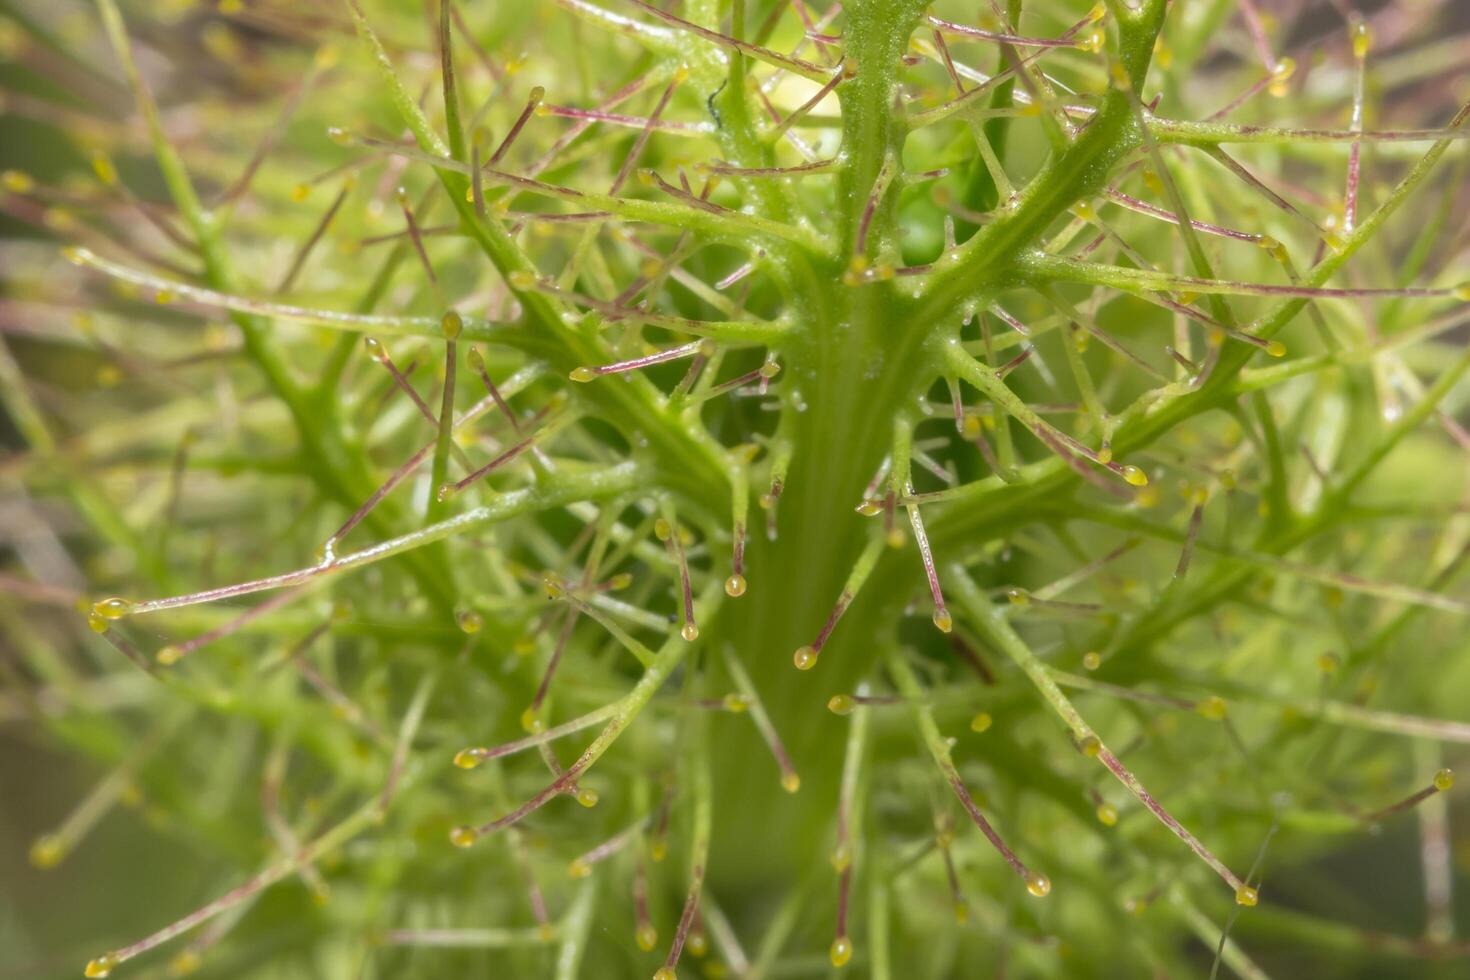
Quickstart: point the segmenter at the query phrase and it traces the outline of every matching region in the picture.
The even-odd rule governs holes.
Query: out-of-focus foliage
[[[914,0],[541,0],[525,3],[0,1],[0,976],[435,977],[813,976],[838,971],[886,977],[1459,977],[1469,968],[1470,814],[1450,772],[1470,744],[1465,413],[1470,12],[1456,0],[921,2]]]

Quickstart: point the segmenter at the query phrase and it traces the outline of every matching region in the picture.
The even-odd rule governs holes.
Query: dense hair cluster
[[[174,845],[208,857],[205,904],[140,939],[91,924],[93,978],[171,943],[173,974],[439,976],[492,956],[513,976],[778,976],[857,966],[885,976],[1185,974],[1209,963],[1255,978],[1278,956],[1466,956],[1453,937],[1448,747],[1464,745],[1460,572],[1470,541],[1463,505],[1467,224],[1463,20],[1453,2],[1265,5],[1253,0],[931,3],[914,0],[567,0],[517,5],[368,0],[139,5],[103,0],[75,15],[20,6],[8,43],[46,84],[6,93],[7,109],[63,136],[65,164],[6,170],[2,208],[37,233],[8,240],[0,395],[17,437],[4,485],[28,529],[0,559],[0,621],[15,650],[1,717],[32,719],[107,768],[94,789],[31,848],[36,867],[56,867],[120,804],[140,805]],[[1373,828],[1413,827],[1423,839],[1424,914],[1369,929],[1312,898],[1317,863]]]

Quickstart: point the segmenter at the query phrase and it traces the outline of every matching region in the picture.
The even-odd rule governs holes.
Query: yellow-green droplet
[[[1470,302],[1470,283],[1464,283],[1454,288],[1453,293],[1454,297],[1459,300]]]
[[[1011,604],[1018,606],[1024,606],[1029,604],[1031,600],[1030,595],[1024,590],[1015,588],[1006,591],[1006,597]]]
[[[592,808],[596,806],[599,801],[600,797],[596,790],[586,787],[582,787],[576,794],[576,802],[585,808]]]
[[[524,731],[531,734],[536,734],[544,729],[544,723],[540,717],[535,707],[528,707],[522,714],[520,720],[521,725]]]
[[[592,867],[584,860],[578,858],[570,862],[568,866],[568,872],[569,876],[575,879],[579,879],[589,877],[592,871]]]
[[[1228,705],[1226,701],[1218,696],[1212,695],[1198,702],[1195,709],[1198,714],[1208,719],[1216,721],[1223,721],[1228,715]]]
[[[683,639],[688,642],[693,642],[699,638],[699,627],[693,622],[686,622],[682,627],[680,632]]]
[[[801,783],[799,775],[793,771],[788,771],[782,774],[781,782],[783,789],[788,793],[793,794],[799,791]]]
[[[1285,356],[1287,349],[1284,343],[1278,340],[1272,340],[1267,343],[1264,349],[1267,354],[1274,358],[1280,358]]]
[[[446,340],[456,340],[461,334],[463,327],[463,319],[457,311],[451,310],[444,314],[441,320],[441,331]]]
[[[129,615],[133,607],[132,603],[127,600],[117,597],[112,597],[96,602],[91,610],[98,615],[108,620],[116,620],[121,619]]]
[[[853,952],[853,945],[846,935],[835,937],[829,951],[830,961],[835,969],[845,966],[850,960]]]
[[[852,861],[852,849],[850,843],[843,841],[834,848],[830,856],[830,861],[835,871],[840,874],[850,866]]]
[[[935,610],[932,616],[932,620],[935,626],[942,632],[947,634],[951,632],[953,628],[953,619],[947,610],[941,608]]]
[[[1099,738],[1095,735],[1090,734],[1078,740],[1078,748],[1084,755],[1090,758],[1095,758],[1099,756],[1102,749],[1102,744]]]
[[[95,632],[99,634],[105,633],[109,627],[109,623],[107,619],[95,611],[90,611],[87,615],[88,626]]]
[[[485,754],[483,749],[477,748],[465,748],[456,753],[453,760],[455,767],[467,770],[475,769],[483,763]]]
[[[107,953],[95,958],[88,962],[84,971],[84,976],[90,978],[106,978],[119,963],[117,956],[111,953]]]
[[[483,617],[478,612],[471,610],[462,610],[456,616],[456,621],[460,630],[466,634],[472,635],[477,633],[483,628]]]
[[[1454,784],[1454,775],[1451,769],[1445,768],[1437,771],[1433,778],[1433,784],[1436,790],[1443,792],[1450,790]]]
[[[176,646],[168,645],[159,649],[155,656],[156,662],[162,666],[170,666],[176,664],[184,656],[182,650]]]
[[[635,941],[639,948],[645,952],[652,951],[656,945],[658,937],[657,931],[651,924],[645,923],[637,927],[635,934]]]
[[[708,942],[707,938],[703,932],[693,932],[688,936],[686,948],[691,955],[697,958],[702,958],[708,954]]]
[[[653,980],[677,980],[676,972],[671,967],[662,967],[653,974]]]
[[[812,669],[817,664],[818,654],[811,645],[799,647],[793,654],[793,661],[796,668],[803,671]]]
[[[53,834],[47,834],[35,839],[29,850],[29,859],[31,864],[38,869],[49,869],[58,865],[64,859],[66,852],[65,846],[60,838]]]
[[[839,715],[848,715],[855,709],[855,703],[853,699],[850,695],[842,694],[838,694],[831,697],[827,703],[828,709],[833,713]]]
[[[1101,655],[1096,651],[1089,651],[1082,656],[1082,664],[1084,668],[1090,671],[1095,671],[1101,666],[1102,660]]]
[[[570,380],[580,383],[585,383],[593,381],[597,376],[596,372],[592,368],[585,366],[581,366],[576,368],[569,373]]]
[[[986,712],[979,712],[971,719],[970,726],[971,731],[977,733],[982,733],[988,730],[992,726],[993,722],[992,716]]]
[[[1137,487],[1143,487],[1148,485],[1148,476],[1141,468],[1130,464],[1122,467],[1121,474],[1124,480],[1131,485]]]
[[[1235,900],[1238,905],[1249,907],[1253,907],[1257,905],[1259,900],[1259,894],[1257,889],[1246,884],[1242,884],[1236,889],[1235,896]]]
[[[1116,825],[1118,821],[1118,812],[1111,804],[1103,803],[1098,805],[1095,812],[1098,820],[1105,826],[1112,827]]]
[[[1030,872],[1026,877],[1026,887],[1028,892],[1035,897],[1044,897],[1048,895],[1051,889],[1051,883],[1047,876],[1038,872]]]
[[[452,846],[463,849],[473,846],[478,838],[478,832],[472,827],[465,825],[455,826],[450,832],[449,837]]]
[[[743,575],[737,574],[733,574],[725,580],[725,590],[728,596],[735,598],[742,596],[746,592],[747,586],[747,582]]]
[[[735,713],[742,713],[749,709],[749,701],[747,697],[741,694],[733,692],[725,695],[723,699],[723,704],[726,710]]]
[[[35,189],[35,181],[29,174],[23,171],[13,169],[9,169],[0,174],[0,183],[7,191],[17,194],[27,194]]]
[[[1355,57],[1359,59],[1365,58],[1372,45],[1372,32],[1365,20],[1358,19],[1352,26],[1352,46]]]

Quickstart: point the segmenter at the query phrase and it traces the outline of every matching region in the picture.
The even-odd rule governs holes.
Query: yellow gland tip
[[[1199,702],[1196,706],[1196,712],[1205,718],[1216,721],[1223,721],[1228,715],[1228,705],[1221,697],[1212,695]]]
[[[814,648],[808,645],[798,648],[793,655],[793,661],[796,668],[804,671],[812,669],[817,662],[818,655]]]
[[[1095,671],[1101,666],[1102,660],[1100,654],[1096,651],[1089,651],[1082,656],[1082,664],[1085,669],[1091,671]]]
[[[596,372],[591,368],[586,366],[581,366],[576,368],[569,373],[570,380],[580,383],[586,383],[594,380],[597,376]]]
[[[706,937],[701,931],[690,934],[687,940],[686,948],[693,957],[702,958],[708,953],[708,942]]]
[[[1098,758],[1102,749],[1102,744],[1099,738],[1095,735],[1089,734],[1081,739],[1078,743],[1078,748],[1083,754],[1089,758]]]
[[[661,541],[668,541],[672,534],[672,530],[670,522],[661,517],[654,522],[654,535]]]
[[[935,626],[942,632],[947,634],[951,632],[953,627],[953,618],[945,609],[936,609],[932,616],[932,620]]]
[[[1464,283],[1454,288],[1453,293],[1454,297],[1459,300],[1470,302],[1470,283]]]
[[[458,338],[463,328],[463,319],[457,311],[451,310],[444,314],[441,320],[441,330],[445,338],[449,340],[454,340]]]
[[[971,731],[977,733],[982,733],[988,730],[992,726],[993,720],[991,715],[986,712],[979,712],[971,719],[970,726]]]
[[[1264,349],[1267,354],[1274,358],[1279,358],[1284,357],[1287,351],[1286,346],[1281,341],[1273,340],[1268,342]]]
[[[1365,58],[1371,48],[1373,40],[1371,30],[1365,21],[1359,20],[1352,25],[1352,46],[1355,57],[1359,59]]]
[[[28,854],[30,862],[35,868],[44,870],[56,867],[65,858],[66,850],[64,844],[56,835],[46,834],[36,839],[30,848]]]
[[[727,595],[733,598],[738,598],[746,593],[747,583],[743,575],[737,574],[733,574],[726,579],[724,587]]]
[[[92,612],[101,617],[108,620],[119,620],[129,615],[134,605],[127,600],[117,597],[112,597],[96,602],[92,607]]]
[[[543,922],[538,927],[537,933],[540,940],[544,942],[550,942],[555,936],[555,928],[551,923]]]
[[[799,775],[793,771],[784,772],[781,778],[781,783],[784,790],[790,794],[794,794],[799,791],[801,783]]]
[[[463,633],[471,635],[478,633],[483,628],[483,618],[479,613],[472,610],[466,610],[457,614],[456,621],[459,628]]]
[[[1038,898],[1047,896],[1051,889],[1051,883],[1047,876],[1038,872],[1030,872],[1026,877],[1026,888],[1029,893]]]
[[[830,948],[829,955],[833,968],[840,968],[844,966],[850,961],[853,951],[853,946],[849,938],[844,935],[835,938]]]
[[[579,805],[589,809],[594,807],[598,804],[600,797],[596,790],[589,788],[581,788],[576,794],[575,798]]]
[[[688,642],[693,642],[699,638],[699,628],[694,622],[687,622],[682,627],[680,632],[683,639]]]
[[[580,859],[576,859],[568,864],[568,872],[569,876],[575,879],[585,878],[591,875],[592,867],[585,861]]]
[[[1080,50],[1088,52],[1097,52],[1104,46],[1106,35],[1102,29],[1095,29],[1086,33],[1077,39],[1077,46]]]
[[[531,734],[536,734],[543,730],[545,724],[540,718],[535,708],[529,706],[522,714],[520,720],[521,725],[524,731]]]
[[[1099,822],[1108,827],[1112,827],[1117,824],[1119,815],[1116,809],[1109,804],[1104,803],[1097,806],[1095,813]]]
[[[852,859],[852,852],[850,844],[844,842],[835,847],[830,856],[830,861],[835,871],[841,873],[850,866]]]
[[[672,968],[664,967],[656,971],[653,975],[653,980],[677,980],[676,972]]]
[[[749,708],[749,702],[745,695],[731,692],[723,697],[723,704],[726,710],[735,713],[743,713]]]
[[[35,189],[35,181],[28,173],[19,170],[9,169],[0,174],[0,184],[9,192],[19,194],[29,193]]]
[[[854,710],[855,702],[851,696],[843,694],[839,694],[831,697],[827,703],[828,710],[833,713],[842,716],[848,715]]]
[[[303,202],[309,197],[311,190],[310,184],[302,183],[298,183],[293,188],[290,195],[293,201],[298,203]]]
[[[641,951],[650,952],[656,946],[658,937],[657,931],[651,924],[645,924],[638,927],[635,932],[635,941]]]
[[[455,754],[453,762],[456,767],[466,770],[474,769],[480,766],[484,761],[482,749],[474,748],[464,748]]]
[[[1433,778],[1433,785],[1436,790],[1442,792],[1450,790],[1454,784],[1454,775],[1451,769],[1446,768],[1438,770]]]
[[[455,848],[465,849],[474,845],[478,838],[478,833],[473,827],[462,825],[453,828],[449,834],[449,840]]]
[[[862,516],[869,517],[875,516],[882,512],[882,507],[879,502],[871,500],[865,500],[857,506],[856,512]]]
[[[1248,885],[1242,884],[1236,889],[1235,896],[1235,900],[1237,904],[1245,907],[1253,907],[1257,905],[1259,900],[1259,894],[1257,889]]]
[[[101,634],[106,632],[109,627],[108,620],[96,612],[89,612],[87,615],[88,626],[95,632]]]
[[[1012,588],[1005,593],[1008,600],[1012,605],[1023,606],[1027,605],[1031,602],[1029,594],[1025,590]]]
[[[84,976],[90,978],[103,978],[108,976],[119,963],[115,954],[107,953],[93,959],[87,963],[84,972]]]
[[[159,649],[155,656],[156,662],[162,666],[170,666],[177,663],[183,656],[182,650],[175,646],[170,645]]]
[[[649,848],[649,856],[655,863],[662,862],[667,854],[667,841],[660,839],[650,843]]]
[[[99,151],[93,151],[90,162],[93,170],[100,182],[109,187],[114,186],[118,183],[118,174],[111,160],[104,154]]]
[[[1149,482],[1147,474],[1140,468],[1132,464],[1123,466],[1122,473],[1123,479],[1132,486],[1139,487],[1147,486]]]
[[[969,916],[969,908],[966,902],[960,902],[955,905],[954,910],[955,919],[957,924],[962,926],[967,924]]]

